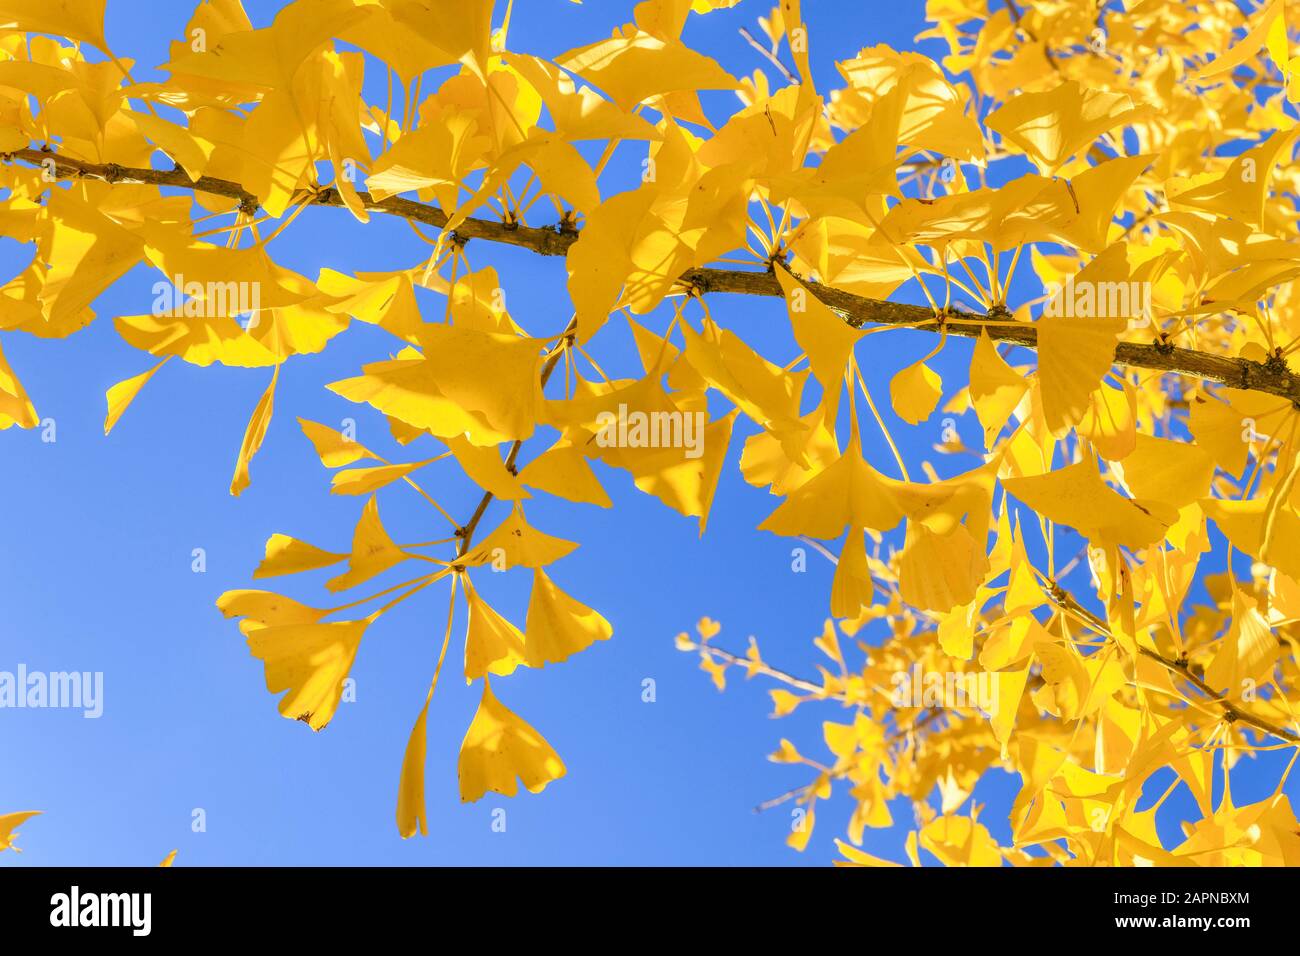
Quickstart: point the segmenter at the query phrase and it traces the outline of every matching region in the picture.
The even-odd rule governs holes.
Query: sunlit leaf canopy
[[[1298,400],[1288,360],[1299,340],[1293,39],[1287,3],[928,0],[926,38],[947,44],[942,60],[872,45],[837,65],[835,86],[814,83],[816,48],[796,0],[754,4],[755,71],[736,77],[687,41],[690,24],[730,0],[645,0],[607,36],[582,37],[552,61],[510,31],[511,4],[480,0],[294,0],[256,30],[237,0],[202,2],[154,82],[135,82],[130,52],[107,48],[104,0],[0,0],[0,230],[32,247],[31,263],[0,285],[0,334],[64,338],[96,320],[95,299],[136,267],[186,281],[169,307],[110,319],[141,358],[107,394],[106,432],[128,419],[132,402],[166,399],[168,363],[265,369],[266,386],[243,435],[230,435],[233,495],[248,488],[273,415],[295,415],[339,494],[358,497],[358,523],[327,543],[274,534],[254,579],[327,571],[321,607],[259,588],[222,594],[284,715],[322,731],[335,717],[351,667],[388,611],[419,594],[447,621],[400,770],[395,823],[403,837],[426,830],[425,779],[429,711],[444,664],[482,687],[459,754],[461,800],[543,789],[566,774],[562,743],[545,739],[546,716],[509,710],[511,673],[561,664],[614,631],[562,571],[594,509],[612,507],[600,475],[611,467],[704,531],[733,440],[744,480],[774,496],[757,528],[802,542],[837,563],[813,678],[722,647],[712,620],[677,638],[722,689],[731,666],[772,682],[775,714],[826,706],[823,741],[783,742],[771,759],[808,766],[812,782],[785,795],[805,811],[790,846],[807,847],[818,801],[846,793],[854,804],[839,863],[887,865],[862,849],[866,829],[892,826],[891,800],[910,798],[917,821],[905,851],[950,865],[1300,864],[1300,829],[1284,791],[1289,761],[1264,800],[1235,801],[1232,768],[1297,746],[1295,625],[1300,616]],[[328,347],[355,319],[388,332],[391,345],[330,390],[384,418],[404,455],[395,462],[275,398],[280,376]],[[427,246],[421,258],[355,275],[342,260],[311,278],[277,263],[275,241],[308,207],[328,207],[363,231],[376,216],[403,218]],[[550,256],[568,278],[564,323],[506,307],[491,253],[499,243]],[[596,441],[603,420],[619,411],[707,417],[701,453]],[[716,322],[708,303],[731,294],[784,299],[794,351],[760,355],[743,323]],[[1019,776],[1007,846],[993,838],[971,793],[994,770]],[[41,393],[0,355],[0,429],[38,427]],[[500,569],[533,579],[527,619],[513,622],[490,605],[473,582]],[[862,366],[881,362],[878,336],[921,335],[933,345],[873,392]],[[969,677],[982,699],[897,701],[899,674]],[[976,448],[945,427],[933,461],[907,460],[890,429],[930,428],[946,416],[971,421]],[[472,514],[451,515],[421,483],[434,465],[483,491]],[[443,536],[385,527],[380,498],[419,494]],[[601,352],[630,332],[641,362],[639,377],[608,379]],[[1172,842],[1156,820],[1172,793],[1189,794],[1199,812]],[[575,503],[571,525],[542,529],[527,519],[537,494]],[[946,382],[936,369],[943,350],[965,348],[970,373]],[[639,156],[639,182],[611,175],[612,158]],[[385,77],[383,101],[363,99],[366,75]],[[402,564],[410,574],[376,592],[374,580]]]

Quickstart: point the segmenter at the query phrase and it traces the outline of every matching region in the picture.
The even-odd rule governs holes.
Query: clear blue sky
[[[542,794],[459,804],[456,756],[479,691],[444,679],[429,715],[427,779],[429,837],[401,841],[392,820],[403,750],[423,698],[445,618],[445,591],[432,588],[370,629],[353,671],[359,694],[320,735],[280,717],[238,630],[212,606],[221,591],[249,586],[266,537],[282,531],[334,550],[345,550],[362,501],[328,494],[329,478],[293,419],[358,420],[358,439],[385,453],[394,449],[381,419],[323,389],[390,352],[390,337],[358,323],[320,355],[288,362],[281,376],[274,421],[243,498],[226,493],[243,428],[269,377],[265,370],[195,369],[173,361],[152,381],[109,439],[102,435],[105,389],[153,363],[116,337],[110,318],[148,311],[155,274],[138,268],[96,303],[100,321],[65,342],[5,334],[1,344],[43,416],[57,422],[57,443],[14,429],[0,434],[0,495],[6,503],[0,563],[0,669],[104,671],[106,712],[98,721],[60,710],[0,710],[0,811],[43,809],[22,831],[23,856],[0,854],[0,866],[152,864],[179,847],[178,864],[825,864],[852,808],[843,797],[819,806],[817,831],[803,856],[787,848],[788,808],[755,815],[756,803],[808,780],[808,771],[766,762],[782,735],[820,757],[821,720],[847,717],[827,704],[772,722],[765,683],[734,678],[722,696],[671,639],[705,613],[724,623],[721,644],[739,652],[753,633],[771,662],[797,673],[812,673],[833,569],[814,554],[805,575],[790,572],[790,542],[754,530],[777,501],[741,481],[736,465],[748,425],[738,430],[704,540],[694,523],[635,491],[627,475],[597,466],[616,506],[610,513],[537,495],[528,515],[537,526],[576,538],[583,547],[552,569],[557,582],[600,610],[616,626],[614,639],[544,672],[521,670],[495,687],[504,702],[531,721],[560,752],[570,772]],[[312,278],[324,267],[347,272],[404,268],[426,253],[402,223],[378,217],[364,228],[340,210],[312,209],[276,241],[278,260]],[[805,4],[819,89],[839,83],[832,64],[878,42],[913,50],[924,12],[921,1],[814,0]],[[630,0],[516,2],[510,47],[548,57],[603,37],[632,16]],[[537,334],[560,329],[570,312],[562,261],[471,243],[472,264],[497,266],[517,320]],[[108,37],[117,54],[136,60],[143,81],[182,32],[190,5],[160,0],[108,0]],[[735,9],[690,19],[686,38],[739,76],[763,64],[736,32],[771,7],[748,0]],[[772,358],[797,354],[779,300],[712,301],[713,315]],[[380,494],[384,521],[403,541],[442,537],[423,503],[399,485]],[[931,346],[926,336],[903,333],[871,339],[876,385]],[[498,609],[522,624],[529,575],[515,574],[484,582],[483,590]],[[430,474],[427,486],[454,514],[468,514],[478,496],[451,468]],[[976,795],[991,804],[983,819],[1006,840],[1005,810],[1015,779],[996,771]],[[629,338],[612,324],[596,348],[611,376],[637,372]],[[868,833],[866,850],[899,859],[911,808],[896,801],[894,830]],[[905,454],[919,458],[940,438],[938,421],[901,432]],[[301,600],[320,604],[322,575],[269,582]],[[970,348],[954,344],[938,363],[950,383],[964,379]],[[0,238],[0,272],[6,279],[26,260],[27,250]],[[269,24],[279,3],[244,0],[255,26]],[[648,676],[657,682],[657,703],[642,703],[641,683]],[[191,551],[206,549],[207,573],[191,572]],[[492,832],[491,812],[507,809],[507,832]],[[207,832],[190,831],[195,807],[206,811]],[[370,96],[382,102],[382,74],[371,71]],[[867,435],[867,453],[883,463],[885,451]],[[968,444],[978,446],[973,422],[961,422]],[[1257,798],[1245,780],[1239,798]]]

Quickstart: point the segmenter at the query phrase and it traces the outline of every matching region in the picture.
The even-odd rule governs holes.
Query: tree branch
[[[1264,363],[1173,346],[1159,340],[1147,345],[1120,342],[1115,349],[1115,365],[1176,373],[1237,388],[1275,395],[1300,404],[1300,380],[1280,357]],[[1004,315],[936,318],[932,308],[869,298],[810,282],[810,292],[856,328],[870,324],[911,327],[926,332],[946,331],[950,335],[976,338],[984,331],[991,339],[1036,350],[1038,330],[1030,323],[1010,323]],[[238,183],[204,176],[194,180],[180,168],[168,171],[90,163],[43,150],[23,149],[4,156],[39,166],[52,160],[58,178],[87,178],[113,183],[133,183],[189,189],[232,198],[251,211],[259,202]],[[578,238],[578,231],[562,228],[541,228],[470,218],[457,225],[456,235],[463,239],[478,239],[526,248],[545,256],[563,256]],[[773,273],[696,267],[676,278],[696,291],[783,297],[781,286]],[[376,201],[366,192],[356,194],[366,208],[443,229],[449,217],[438,207],[397,197]],[[327,188],[298,197],[316,205],[343,207],[338,190]]]
[[[805,797],[815,786],[818,781],[794,788],[761,803],[753,808],[753,812],[761,813],[787,802],[791,799]],[[928,711],[912,724],[906,727],[896,728],[887,735],[886,743],[894,742],[931,723],[946,711],[936,708]],[[852,764],[837,771],[833,771],[827,775],[832,780],[844,779],[855,768]]]
[[[1262,732],[1292,743],[1300,743],[1300,734],[1257,715],[1233,703],[1227,696],[1216,691],[1193,673],[1186,661],[1168,659],[1152,649],[1139,646],[1138,651],[1141,655],[1158,663],[1171,673],[1181,677],[1222,709],[1224,719],[1229,723],[1242,722]],[[1050,588],[1045,588],[1045,592],[1058,607],[1073,614],[1104,637],[1115,640],[1106,622],[1083,606],[1068,592],[1057,583]]]
[[[457,530],[457,536],[460,540],[457,555],[458,560],[467,554],[477,527],[494,497],[491,491],[484,493],[470,519],[463,527]],[[558,343],[544,364],[539,382],[544,389],[563,352],[566,341],[576,330],[576,320],[570,320]],[[523,439],[517,439],[513,443],[505,461],[505,468],[514,474],[517,459],[523,443]]]
[[[762,56],[778,69],[788,83],[795,84],[799,82],[798,78],[779,60],[774,51],[768,49],[759,43],[746,28],[742,27],[738,30],[742,37]]]

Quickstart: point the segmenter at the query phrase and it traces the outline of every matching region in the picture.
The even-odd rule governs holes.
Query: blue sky
[[[818,807],[818,828],[805,855],[788,849],[789,807],[756,815],[755,804],[808,780],[808,771],[767,762],[782,736],[822,756],[820,721],[848,716],[827,704],[772,722],[766,684],[733,679],[721,695],[671,639],[705,613],[724,623],[719,643],[740,653],[753,633],[771,662],[795,673],[812,674],[833,568],[813,553],[806,574],[791,573],[791,543],[754,529],[778,502],[742,481],[736,465],[749,425],[737,431],[704,539],[694,523],[636,491],[627,475],[599,467],[616,507],[611,513],[538,495],[528,508],[531,524],[580,541],[581,549],[552,568],[555,581],[603,613],[615,625],[614,639],[542,672],[522,670],[493,688],[559,750],[569,774],[540,794],[459,804],[456,754],[479,697],[447,668],[428,720],[428,837],[401,841],[392,820],[403,750],[425,693],[445,621],[445,588],[435,586],[370,629],[353,670],[358,695],[320,735],[281,717],[240,634],[212,605],[226,589],[249,587],[266,537],[280,531],[334,550],[346,550],[362,500],[328,495],[329,479],[294,420],[298,415],[333,425],[355,417],[360,442],[400,456],[381,419],[323,388],[390,354],[393,339],[359,322],[318,356],[290,361],[283,370],[270,432],[241,499],[227,494],[235,453],[270,372],[167,364],[107,439],[102,432],[105,389],[153,364],[117,337],[110,318],[148,311],[155,274],[139,267],[96,302],[100,321],[64,342],[8,334],[0,343],[43,416],[56,422],[57,442],[15,429],[0,434],[0,494],[8,504],[0,553],[0,669],[104,671],[106,712],[96,721],[67,710],[1,710],[0,811],[43,809],[23,830],[24,855],[0,854],[0,866],[152,864],[177,847],[178,865],[469,864],[825,864],[852,808],[843,798]],[[405,268],[428,254],[402,222],[379,217],[363,228],[341,210],[310,209],[275,243],[277,261],[312,278],[324,267],[347,272]],[[806,11],[819,90],[838,84],[833,63],[877,42],[914,50],[924,4],[813,0]],[[631,17],[632,2],[531,0],[515,4],[510,48],[549,57],[604,36]],[[560,330],[570,313],[562,261],[471,242],[471,264],[497,267],[517,321],[536,335]],[[108,41],[147,81],[189,16],[187,3],[108,0]],[[690,19],[686,38],[738,76],[764,64],[736,32],[771,7],[748,0],[733,10]],[[796,355],[781,301],[747,298],[710,301],[714,317],[773,359]],[[400,484],[380,494],[383,521],[400,541],[443,537],[427,506]],[[872,338],[871,374],[880,395],[890,373],[929,351],[931,338],[906,332]],[[425,486],[455,515],[468,515],[479,497],[454,467],[429,469]],[[519,573],[484,579],[480,589],[498,610],[522,624],[531,576]],[[611,376],[638,372],[627,331],[612,322],[595,349]],[[1003,840],[1013,778],[995,770],[976,795],[992,805],[983,818]],[[905,802],[894,804],[896,828],[867,834],[866,850],[898,859],[911,814]],[[926,456],[942,430],[938,420],[897,433],[910,460]],[[321,603],[324,572],[269,584],[309,603]],[[936,364],[949,382],[964,380],[970,346],[953,343]],[[26,262],[27,249],[0,239],[0,273],[6,277]],[[604,186],[606,195],[631,185],[639,157],[628,151],[611,168],[629,180]],[[279,3],[244,0],[255,26],[268,25]],[[867,434],[867,455],[884,464],[886,449]],[[381,72],[367,80],[371,99],[383,101]],[[206,573],[190,570],[195,547],[206,550]],[[657,702],[642,702],[643,679],[657,682]],[[206,832],[191,832],[194,809],[206,814]],[[507,811],[504,834],[490,826],[497,808]],[[716,116],[734,105],[718,97],[706,101]],[[960,422],[968,445],[978,446],[974,423]]]

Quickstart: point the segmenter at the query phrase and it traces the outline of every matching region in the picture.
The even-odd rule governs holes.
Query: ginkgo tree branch
[[[715,656],[732,665],[744,667],[750,672],[747,676],[760,675],[769,677],[787,685],[808,692],[820,700],[838,701],[847,704],[854,704],[859,702],[844,693],[829,692],[825,687],[774,668],[762,661],[739,656],[725,650],[706,643],[695,645],[691,649],[697,648],[704,654]]]
[[[477,527],[494,497],[492,492],[486,490],[467,523],[456,531],[459,539],[457,559],[463,558],[467,554]],[[568,344],[568,340],[576,328],[576,321],[571,319],[565,330],[559,337],[559,341],[544,363],[540,378],[541,387],[545,387],[559,360]],[[513,474],[516,470],[516,462],[523,443],[523,439],[517,439],[513,443],[505,461],[505,468]]]
[[[768,49],[758,42],[748,29],[741,27],[738,32],[745,40],[752,47],[780,72],[788,83],[794,84],[799,82],[798,77],[787,67],[780,60],[774,51]]]
[[[896,728],[886,736],[885,743],[891,743],[901,740],[914,732],[927,726],[946,712],[941,708],[931,708],[912,724],[905,727]],[[765,812],[793,799],[803,797],[817,786],[818,780],[790,789],[757,805],[753,809],[755,813]],[[847,776],[855,767],[848,766],[827,775],[830,780],[840,780]]]
[[[825,687],[775,668],[760,660],[741,656],[705,642],[690,642],[683,650],[699,650],[701,654],[716,657],[732,665],[746,668],[748,677],[759,675],[771,678],[779,682],[811,693],[816,699],[835,701],[850,705],[862,706],[863,701],[841,693],[828,692]],[[885,738],[886,743],[893,743],[928,725],[944,713],[943,708],[931,708],[911,724],[894,728]],[[794,788],[754,806],[754,812],[763,812],[797,797],[801,797],[817,786],[815,782]],[[852,765],[836,770],[825,771],[827,778],[833,780],[842,779],[852,771]],[[871,688],[880,693],[888,693],[879,688]]]
[[[1184,679],[1221,708],[1224,720],[1229,723],[1242,722],[1262,732],[1292,743],[1300,743],[1300,733],[1261,717],[1234,703],[1224,695],[1217,692],[1202,679],[1192,672],[1187,662],[1182,660],[1171,660],[1151,649],[1139,646],[1138,651],[1141,655],[1159,664],[1171,673]],[[1044,590],[1059,608],[1074,615],[1100,634],[1113,640],[1114,636],[1107,624],[1095,614],[1084,607],[1067,590],[1056,584]]]
[[[1118,343],[1114,355],[1115,365],[1180,374],[1241,389],[1275,395],[1300,405],[1300,377],[1292,372],[1280,354],[1264,362],[1179,347],[1160,339],[1148,344]],[[965,337],[978,337],[984,332],[990,339],[1037,350],[1037,330],[1032,324],[1012,322],[1004,312],[984,316],[952,312],[938,317],[930,307],[865,297],[810,281],[809,291],[856,328],[868,325],[898,326]],[[57,178],[83,178],[115,183],[145,184],[194,190],[237,200],[246,212],[254,212],[260,201],[237,182],[204,176],[194,180],[182,169],[160,170],[91,163],[46,150],[26,149],[4,154],[4,159],[16,159],[53,170]],[[563,256],[580,235],[568,222],[553,228],[530,227],[519,223],[467,218],[456,225],[454,232],[458,240],[476,239],[522,247],[544,256]],[[694,267],[674,278],[696,293],[726,293],[783,298],[782,288],[773,271],[749,271]],[[393,196],[378,201],[363,191],[356,195],[365,208],[443,229],[450,219],[439,207]],[[296,199],[310,205],[344,207],[344,201],[336,188],[325,187],[300,194]]]

